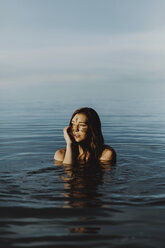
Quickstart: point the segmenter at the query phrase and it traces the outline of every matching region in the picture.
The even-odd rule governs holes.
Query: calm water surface
[[[133,90],[131,94],[122,91],[112,94],[105,93],[98,88],[94,93],[90,89],[79,94],[78,87],[69,99],[66,95],[62,95],[62,88],[54,93],[50,90],[40,92],[34,91],[32,95],[28,90],[18,94],[10,92],[8,96],[4,90],[1,96],[0,105],[0,207],[0,247],[69,247],[97,247],[101,248],[116,247],[131,247],[153,248],[164,247],[165,243],[165,163],[165,122],[164,95],[160,89],[160,94],[156,93],[154,88],[147,93],[148,86],[140,91]],[[55,150],[65,146],[62,129],[68,124],[71,115],[74,110],[82,106],[90,106],[96,109],[101,118],[103,132],[106,143],[113,146],[117,153],[117,163],[114,167],[110,165],[102,166],[55,166],[53,158]]]

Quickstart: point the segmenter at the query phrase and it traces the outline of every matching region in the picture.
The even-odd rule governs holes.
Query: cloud
[[[165,41],[165,30],[155,30],[148,32],[140,32],[129,34],[98,35],[82,34],[77,35],[77,34],[56,33],[52,38],[54,42],[47,44],[40,44],[39,41],[41,37],[33,37],[34,44],[39,44],[38,47],[29,45],[19,47],[14,44],[6,47],[3,46],[0,57],[1,73],[1,81],[0,85],[20,84],[32,82],[34,83],[45,82],[57,82],[84,81],[106,81],[115,79],[124,75],[134,77],[142,75],[149,79],[165,78],[164,66],[165,62],[165,49],[164,45]],[[26,40],[26,35],[22,40]]]

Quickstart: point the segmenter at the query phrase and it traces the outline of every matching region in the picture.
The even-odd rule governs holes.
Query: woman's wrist
[[[71,146],[72,148],[73,143],[74,142],[70,141],[66,143],[66,146],[70,148]]]

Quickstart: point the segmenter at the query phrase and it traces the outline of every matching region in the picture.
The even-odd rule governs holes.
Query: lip
[[[79,138],[81,136],[78,134],[74,134],[75,139],[76,138]]]

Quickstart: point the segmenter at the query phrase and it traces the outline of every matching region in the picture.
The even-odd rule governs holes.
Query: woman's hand
[[[64,131],[64,137],[67,144],[66,149],[64,160],[63,159],[63,164],[72,164],[74,160],[73,155],[73,145],[72,145],[74,141],[74,137],[73,139],[71,131],[71,126],[66,126],[68,127],[65,127],[63,131]]]
[[[64,137],[67,144],[72,144],[73,142],[73,138],[71,134],[71,126],[66,126],[68,127],[65,127],[63,131],[64,133]]]

